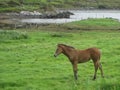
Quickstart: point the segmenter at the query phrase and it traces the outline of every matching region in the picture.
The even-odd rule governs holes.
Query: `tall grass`
[[[11,31],[4,30],[0,30],[0,42],[2,42],[10,40],[14,40],[27,39],[28,37],[27,33],[25,32],[12,31],[10,30]]]

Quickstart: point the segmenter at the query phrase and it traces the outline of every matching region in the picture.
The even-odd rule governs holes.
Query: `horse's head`
[[[58,43],[57,48],[55,52],[54,57],[56,57],[63,52],[62,46],[59,44]]]

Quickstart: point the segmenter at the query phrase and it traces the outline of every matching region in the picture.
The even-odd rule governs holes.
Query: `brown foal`
[[[77,81],[78,78],[77,73],[78,69],[77,71],[77,64],[79,63],[83,63],[89,61],[91,58],[93,60],[95,71],[93,79],[94,81],[96,79],[96,75],[98,68],[99,68],[101,72],[101,76],[104,77],[103,74],[102,66],[100,62],[100,58],[101,54],[98,48],[90,48],[83,50],[78,50],[73,47],[63,44],[58,44],[57,47],[56,51],[54,55],[55,57],[62,53],[66,56],[67,56],[73,67],[74,77]]]

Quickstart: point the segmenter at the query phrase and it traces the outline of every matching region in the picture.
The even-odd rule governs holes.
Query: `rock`
[[[68,12],[61,12],[54,14],[46,14],[42,15],[44,19],[45,18],[70,18],[70,15],[75,15],[73,13],[66,11]]]
[[[28,11],[22,11],[19,13],[7,13],[6,16],[4,15],[1,16],[5,16],[1,18],[7,18],[7,17],[16,19],[15,18],[19,19],[18,18],[20,19],[23,18],[25,19],[28,18],[43,18],[41,19],[48,18],[69,18],[71,17],[69,16],[74,14],[68,11],[64,12],[52,12],[42,13],[35,11],[32,12]]]
[[[68,11],[66,12],[62,12],[54,13],[48,12],[44,14],[42,14],[36,11],[32,12],[28,11],[21,11],[20,14],[20,16],[25,17],[27,16],[27,18],[70,18],[70,15],[74,15],[74,14]]]
[[[21,10],[20,15],[42,15],[42,14],[36,11],[31,12],[29,11],[22,11]]]

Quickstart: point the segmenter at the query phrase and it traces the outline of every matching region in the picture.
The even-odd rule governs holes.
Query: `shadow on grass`
[[[60,38],[65,37],[73,37],[73,35],[72,34],[60,33],[53,33],[49,35],[52,37],[56,37]]]
[[[25,85],[25,83],[21,83],[13,82],[0,82],[0,88],[11,87],[20,87]]]
[[[66,76],[62,76],[64,77],[53,77],[41,78],[44,80],[69,80],[70,78]]]
[[[100,86],[100,90],[120,90],[120,84],[113,83],[115,84],[103,84]]]

